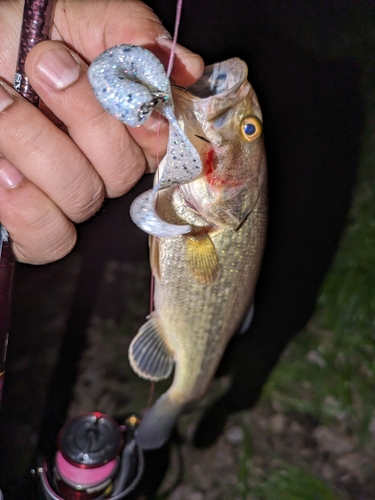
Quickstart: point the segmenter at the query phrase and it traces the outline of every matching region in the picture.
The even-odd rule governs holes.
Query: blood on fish
[[[216,157],[214,149],[211,148],[204,152],[203,157],[203,164],[205,171],[205,176],[208,183],[211,187],[220,187],[225,184],[225,180],[219,177],[215,171],[216,163]]]
[[[235,187],[243,185],[243,180],[226,179],[220,176],[216,171],[217,157],[214,149],[211,148],[203,152],[203,156],[202,163],[204,168],[206,180],[210,187],[219,189],[225,186]]]

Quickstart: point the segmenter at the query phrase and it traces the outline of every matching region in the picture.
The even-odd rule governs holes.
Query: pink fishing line
[[[160,131],[161,125],[160,118],[159,116],[158,128],[157,126],[156,145],[156,159],[157,169],[156,174],[158,177],[159,173],[159,147]],[[155,279],[153,274],[151,272],[150,293],[150,299],[149,303],[150,313],[154,310],[154,283]]]
[[[73,486],[81,485],[83,487],[92,487],[102,483],[112,476],[118,464],[117,458],[102,466],[93,468],[80,468],[69,463],[59,451],[56,456],[56,466],[63,480]]]
[[[175,49],[177,41],[178,36],[178,32],[180,24],[182,5],[183,0],[177,0],[176,14],[174,31],[172,47],[171,51],[167,70],[167,75],[169,79],[170,76],[172,71],[175,53]]]

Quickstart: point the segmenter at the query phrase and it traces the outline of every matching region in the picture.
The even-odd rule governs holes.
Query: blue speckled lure
[[[163,161],[162,176],[153,189],[141,194],[133,203],[130,210],[131,217],[135,224],[149,234],[161,237],[171,237],[190,232],[190,225],[176,225],[168,223],[160,218],[156,212],[157,195],[160,190],[185,183],[197,177],[203,171],[200,157],[193,145],[181,129],[175,117],[171,89],[168,77],[162,64],[149,50],[139,47],[125,44],[110,48],[93,61],[88,72],[89,79],[98,100],[107,111],[128,126],[137,127],[143,124],[149,117],[154,109],[159,112],[169,121],[170,130],[166,156]]]

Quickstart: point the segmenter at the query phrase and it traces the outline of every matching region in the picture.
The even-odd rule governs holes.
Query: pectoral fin
[[[152,316],[140,329],[135,337],[132,341],[129,348],[129,361],[136,374],[142,378],[153,381],[158,381],[167,378],[171,373],[174,364],[172,352],[168,347],[165,342],[161,328],[156,317]]]
[[[186,247],[187,263],[190,270],[198,282],[204,284],[211,283],[216,278],[219,268],[219,261],[216,249],[208,233],[203,235],[195,236],[189,236],[185,237]]]

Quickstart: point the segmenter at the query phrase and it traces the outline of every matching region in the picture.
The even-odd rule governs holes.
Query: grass
[[[264,479],[261,485],[255,488],[253,492],[259,500],[340,500],[337,496],[319,479],[302,467],[293,466],[285,462],[277,469],[270,472]]]
[[[270,458],[267,470],[257,467],[252,458],[251,434],[245,429],[245,438],[239,463],[238,482],[234,497],[244,500],[342,500],[324,482],[306,469],[306,467],[293,465],[283,460]]]

